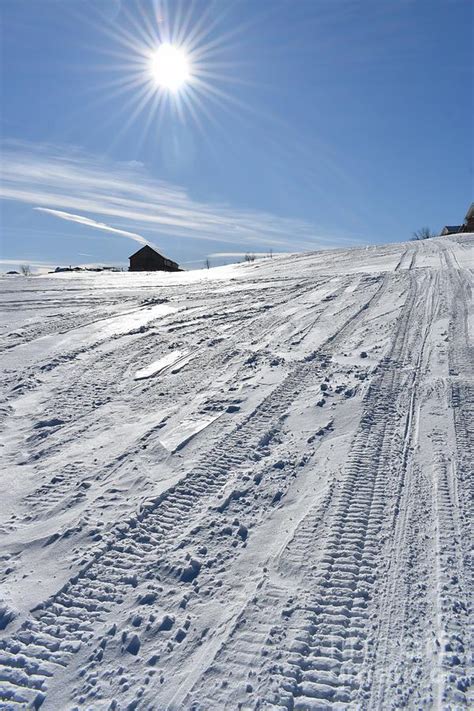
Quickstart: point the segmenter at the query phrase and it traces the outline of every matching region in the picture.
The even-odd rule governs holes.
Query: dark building
[[[474,203],[471,204],[466,214],[464,223],[461,228],[461,232],[474,232]]]
[[[179,267],[177,263],[164,257],[151,247],[148,244],[129,257],[130,264],[129,271],[182,271]]]
[[[446,236],[446,235],[459,233],[461,230],[462,225],[447,225],[445,226],[444,226],[440,233],[441,236]]]
[[[441,230],[440,235],[443,236],[455,233],[470,233],[474,232],[474,203],[471,204],[466,214],[464,222],[462,225],[447,225]]]

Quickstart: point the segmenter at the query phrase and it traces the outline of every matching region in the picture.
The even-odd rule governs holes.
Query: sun
[[[150,70],[153,80],[158,86],[168,90],[173,93],[178,92],[180,88],[190,80],[191,75],[189,59],[185,51],[181,48],[175,45],[168,43],[163,43],[153,53],[150,60]]]
[[[117,143],[139,117],[143,118],[137,142],[142,146],[152,135],[159,137],[165,121],[169,118],[182,124],[192,124],[208,140],[212,140],[208,132],[218,125],[223,111],[235,114],[236,110],[254,113],[253,106],[242,101],[229,87],[248,83],[239,73],[240,62],[234,58],[240,50],[238,35],[245,35],[247,24],[227,29],[227,14],[221,11],[221,4],[208,3],[203,11],[202,3],[187,2],[180,0],[148,0],[144,3],[132,1],[122,3],[121,22],[113,26],[101,26],[102,32],[113,42],[100,50],[108,57],[106,65],[97,68],[106,70],[110,77],[104,81],[100,93],[95,100],[99,103],[121,98],[122,125],[114,134],[113,141]]]

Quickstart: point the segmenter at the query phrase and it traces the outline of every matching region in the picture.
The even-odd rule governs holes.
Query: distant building
[[[150,246],[146,245],[135,253],[129,257],[130,264],[129,271],[169,271],[173,272],[178,271],[182,271],[176,262],[166,258],[160,254]]]
[[[461,227],[461,232],[474,232],[474,203],[471,204],[466,214],[464,223]]]
[[[447,225],[445,226],[444,226],[440,233],[441,236],[445,236],[451,234],[459,233],[461,230],[462,225],[455,225],[451,226]]]
[[[444,226],[440,233],[441,236],[449,235],[449,234],[473,232],[474,234],[474,203],[471,204],[466,214],[464,222],[462,225],[448,225]]]

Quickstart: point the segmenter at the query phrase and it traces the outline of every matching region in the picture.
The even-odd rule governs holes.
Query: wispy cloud
[[[110,232],[124,236],[129,238],[144,245],[149,244],[153,245],[153,244],[140,235],[135,233],[112,227],[108,225],[86,217],[85,216],[73,214],[49,208],[37,207],[33,207],[34,210],[52,215],[56,217],[64,220],[78,223],[92,228]]]
[[[61,219],[74,221],[92,228],[120,234],[145,243],[151,241],[139,233],[147,233],[155,242],[163,238],[176,237],[232,244],[241,249],[262,250],[272,248],[284,251],[296,251],[356,241],[341,233],[331,235],[302,220],[279,217],[265,212],[233,208],[229,205],[204,202],[194,199],[181,187],[151,178],[141,164],[112,162],[89,155],[79,150],[63,149],[48,145],[40,146],[18,141],[5,141],[2,145],[2,162],[0,178],[0,197],[34,206]]]
[[[52,266],[50,262],[38,261],[34,259],[30,259],[29,257],[19,257],[15,258],[6,259],[0,258],[0,264],[5,265],[17,265],[26,264],[30,266],[35,266],[50,267]]]

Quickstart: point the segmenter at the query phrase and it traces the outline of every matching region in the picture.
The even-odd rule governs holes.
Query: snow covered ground
[[[243,265],[183,274],[88,274],[1,278],[2,446],[0,653],[0,708],[60,709],[299,709],[461,709],[473,702],[469,685],[469,519],[472,489],[473,353],[468,324],[474,235],[461,235],[420,242],[279,257]]]

